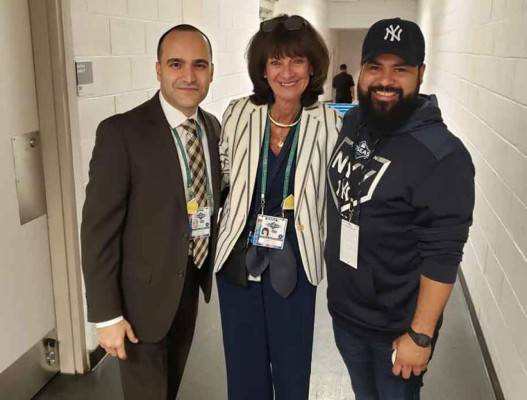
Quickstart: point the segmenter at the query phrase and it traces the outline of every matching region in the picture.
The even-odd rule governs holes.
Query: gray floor
[[[459,285],[457,284],[446,311],[445,320],[438,343],[434,358],[425,377],[425,385],[422,392],[421,400],[495,400],[485,369],[482,356],[469,317],[468,310]],[[208,305],[201,305],[195,338],[179,394],[177,400],[226,400],[226,382],[218,306],[216,295],[213,292],[213,301]],[[315,329],[315,337],[312,372],[310,400],[354,400],[348,375],[337,351],[332,334],[331,322],[326,307],[325,294],[326,288],[324,284],[319,288]],[[118,400],[122,398],[119,383],[118,367],[115,360],[107,359],[94,372],[84,377],[58,376],[34,399],[41,400]]]

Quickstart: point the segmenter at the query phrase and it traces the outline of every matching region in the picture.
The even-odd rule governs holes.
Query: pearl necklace
[[[272,118],[270,111],[268,112],[268,116],[271,122],[277,126],[283,128],[290,128],[296,125],[300,122],[301,118],[300,116],[295,122],[294,122],[290,124],[284,124],[277,121]]]

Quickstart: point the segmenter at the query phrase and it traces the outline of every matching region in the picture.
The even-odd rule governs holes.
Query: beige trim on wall
[[[89,371],[86,347],[82,293],[79,241],[76,196],[76,180],[79,146],[75,143],[78,138],[75,86],[72,38],[70,16],[70,5],[68,0],[29,0],[40,128],[42,143],[45,184],[46,190],[53,286],[61,372],[71,374],[85,373]]]

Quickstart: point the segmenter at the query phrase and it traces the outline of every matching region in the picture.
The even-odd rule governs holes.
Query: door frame
[[[28,0],[29,5],[35,73],[39,122],[41,137],[47,209],[52,275],[60,366],[61,373],[72,374],[82,374],[90,371],[87,351],[80,254],[78,216],[80,194],[83,189],[75,183],[82,182],[80,146],[76,100],[70,2],[66,0]]]

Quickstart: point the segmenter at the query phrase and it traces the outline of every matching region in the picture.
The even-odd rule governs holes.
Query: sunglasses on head
[[[291,17],[276,18],[268,20],[261,22],[260,26],[260,30],[267,33],[273,32],[279,25],[283,25],[286,30],[291,31],[301,30],[305,26],[307,25],[307,21],[303,18],[299,16],[289,16]]]

